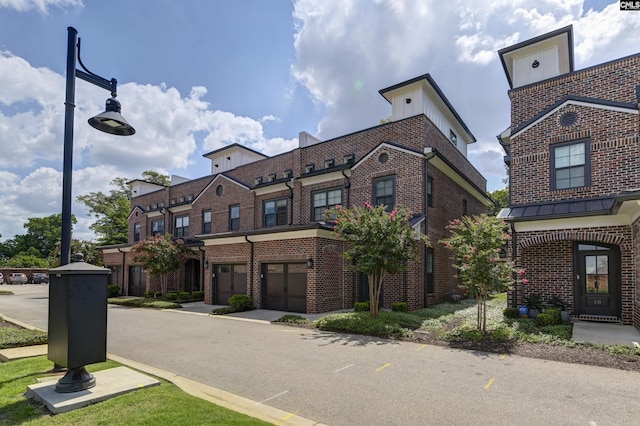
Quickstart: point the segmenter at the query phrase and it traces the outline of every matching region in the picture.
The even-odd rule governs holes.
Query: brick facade
[[[375,178],[391,176],[395,179],[395,203],[410,209],[416,216],[427,216],[420,229],[429,235],[433,245],[435,264],[433,292],[426,294],[425,249],[421,249],[419,261],[408,265],[407,271],[386,277],[383,287],[383,307],[388,308],[396,301],[407,301],[411,310],[447,300],[458,287],[448,251],[437,242],[444,237],[447,222],[464,214],[482,214],[490,202],[485,192],[486,181],[467,159],[425,115],[421,114],[350,134],[237,167],[227,171],[169,187],[132,199],[133,210],[129,218],[129,244],[103,248],[105,264],[122,272],[123,293],[127,293],[129,266],[133,264],[133,230],[136,223],[140,225],[140,239],[151,236],[151,221],[165,219],[165,233],[174,233],[176,216],[189,215],[189,234],[186,238],[193,246],[195,262],[190,266],[201,272],[199,284],[205,293],[205,303],[212,303],[216,280],[212,275],[212,265],[245,265],[247,272],[247,294],[252,296],[257,307],[268,308],[265,296],[265,265],[277,264],[306,265],[311,258],[314,266],[306,268],[306,312],[313,313],[352,308],[360,293],[361,277],[349,270],[347,262],[341,257],[346,247],[327,228],[313,219],[313,192],[331,189],[341,191],[341,205],[354,206],[373,201],[373,183]],[[285,225],[265,227],[265,201],[286,199],[287,207]],[[240,228],[231,231],[229,223],[229,207],[233,205],[240,205]],[[170,281],[170,290],[184,290],[185,266]],[[432,179],[434,204],[426,210],[426,174]],[[212,211],[211,231],[205,232],[202,221],[204,211]],[[432,164],[424,150],[431,147],[431,156],[438,156],[441,162]],[[467,182],[466,189],[457,184],[451,173]],[[155,290],[157,284],[149,276],[145,287]],[[325,169],[325,161],[332,158],[335,166]],[[314,164],[312,173],[305,167]]]
[[[639,249],[638,221],[630,222],[638,217],[636,189],[640,188],[640,148],[637,89],[640,72],[640,55],[634,55],[510,90],[511,108],[511,133],[508,145],[510,160],[510,205],[503,217],[513,222],[516,265],[526,271],[527,285],[519,284],[509,296],[511,305],[524,304],[524,297],[533,292],[541,294],[544,300],[556,295],[564,300],[572,312],[588,311],[584,298],[584,281],[580,281],[579,244],[597,245],[610,249],[617,265],[608,265],[620,276],[608,276],[610,285],[619,286],[620,308],[608,316],[618,317],[624,324],[640,325],[640,307],[638,303]],[[586,143],[586,176],[584,186],[562,189],[554,189],[553,150],[559,144],[581,141]],[[611,200],[612,206],[605,208],[592,207],[602,199]],[[564,205],[567,209],[561,214],[542,213]],[[568,114],[574,115],[575,120],[566,121]],[[521,213],[513,214],[519,207]]]

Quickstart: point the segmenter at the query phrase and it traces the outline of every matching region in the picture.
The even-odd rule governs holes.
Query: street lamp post
[[[62,205],[62,219],[60,267],[50,270],[49,307],[48,333],[49,337],[48,354],[56,370],[67,366],[67,373],[58,382],[55,392],[75,392],[88,389],[95,386],[95,378],[85,370],[85,364],[103,361],[106,357],[106,276],[110,270],[78,262],[70,265],[72,228],[71,223],[73,140],[75,97],[75,81],[76,77],[109,91],[112,97],[106,101],[106,111],[88,120],[90,126],[107,133],[124,136],[135,134],[135,130],[120,114],[120,103],[115,99],[117,95],[117,79],[107,80],[91,72],[83,65],[80,55],[80,40],[74,27],[68,27],[63,172]],[[91,285],[98,274],[103,275],[105,282],[96,286]],[[76,69],[76,60],[80,65],[83,70]],[[82,282],[76,283],[80,278]]]
[[[88,120],[91,126],[101,131],[111,134],[125,136],[135,134],[135,130],[120,114],[120,103],[115,99],[117,95],[117,79],[107,80],[89,71],[82,62],[80,55],[80,40],[77,36],[77,29],[68,26],[68,37],[66,81],[65,116],[62,198],[62,219],[61,252],[60,265],[70,264],[71,250],[71,232],[72,171],[74,114],[75,102],[75,77],[79,78],[111,92],[111,98],[106,100],[106,111]],[[77,69],[76,64],[76,57],[79,63],[83,70]]]

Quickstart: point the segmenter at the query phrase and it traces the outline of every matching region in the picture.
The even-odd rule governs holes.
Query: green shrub
[[[297,324],[305,324],[309,323],[309,320],[305,318],[298,315],[294,315],[288,314],[272,322],[280,323]]]
[[[204,291],[195,291],[192,293],[192,297],[193,299],[201,301],[204,300]]]
[[[168,292],[165,297],[165,299],[169,301],[173,301],[177,300],[178,296],[178,293],[176,292]]]
[[[120,294],[120,287],[117,285],[108,285],[108,296],[109,298],[116,297]]]
[[[559,308],[552,308],[551,309],[547,309],[543,312],[552,317],[553,321],[553,323],[549,325],[558,325],[562,324],[562,320],[561,309]]]
[[[354,311],[357,312],[369,312],[370,310],[370,303],[369,301],[365,301],[363,302],[356,302],[354,305]]]
[[[224,315],[236,312],[232,307],[221,307],[223,308],[218,308],[214,309],[211,311],[211,315]]]
[[[542,327],[548,326],[555,325],[555,320],[553,316],[553,315],[546,313],[541,313],[535,318],[535,322],[537,326]]]
[[[230,297],[228,301],[229,305],[236,311],[240,312],[241,311],[245,311],[254,309],[253,302],[252,298],[250,296],[239,294],[237,294]]]
[[[159,292],[155,292],[154,295],[155,298],[158,298],[162,297],[162,292],[158,291]]]
[[[391,306],[393,312],[408,312],[408,304],[405,302],[393,302]]]
[[[148,298],[152,298],[154,296],[154,292],[152,291],[146,291],[144,294],[145,297]]]
[[[187,292],[179,292],[177,297],[178,297],[179,300],[190,300],[191,298],[191,293]]]
[[[503,310],[503,313],[504,317],[512,319],[516,319],[520,317],[519,309],[516,307],[508,307]]]
[[[402,337],[410,334],[412,330],[419,328],[421,326],[421,322],[419,318],[407,313],[380,311],[377,317],[371,317],[368,312],[353,312],[341,314],[334,314],[323,317],[316,322],[316,326],[323,330],[365,335],[385,338],[396,337]]]

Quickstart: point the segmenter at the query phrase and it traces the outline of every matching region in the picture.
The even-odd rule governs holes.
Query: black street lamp
[[[73,137],[75,98],[75,77],[79,78],[111,92],[111,98],[107,99],[105,112],[89,119],[88,123],[93,127],[104,132],[116,135],[125,136],[135,134],[135,130],[120,114],[120,103],[115,99],[117,95],[117,79],[107,80],[89,71],[81,61],[80,52],[80,40],[77,36],[77,29],[68,26],[68,38],[66,84],[65,115],[63,172],[62,205],[61,265],[70,264],[71,248],[71,221],[72,177]],[[78,62],[84,71],[76,69],[76,57]]]

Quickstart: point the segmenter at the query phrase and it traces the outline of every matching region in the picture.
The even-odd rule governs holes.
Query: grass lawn
[[[183,307],[179,304],[171,301],[159,300],[152,298],[109,298],[107,303],[131,307],[141,307],[145,308],[166,309],[174,309],[181,308]]]
[[[4,349],[18,347],[43,344],[47,343],[47,333],[39,330],[29,330],[14,326],[0,317],[0,349]]]
[[[170,383],[162,380],[160,386],[140,390],[77,410],[52,416],[27,400],[24,395],[27,386],[37,383],[37,379],[49,376],[53,364],[43,356],[0,364],[0,383],[2,387],[0,394],[0,425],[183,425],[265,425],[269,424],[189,395]],[[112,361],[86,366],[89,373],[121,365]]]

